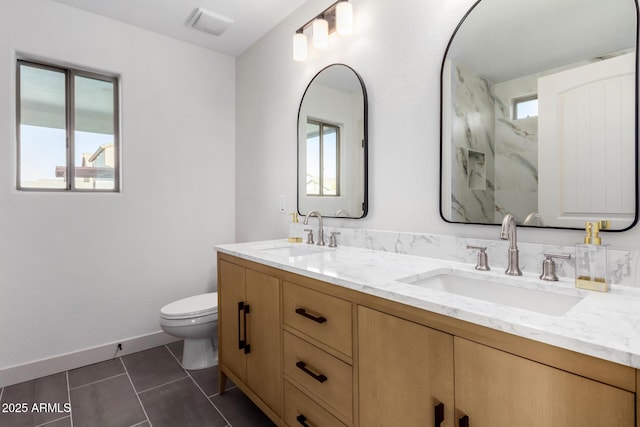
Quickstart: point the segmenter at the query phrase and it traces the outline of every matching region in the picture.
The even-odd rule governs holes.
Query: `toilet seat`
[[[168,319],[186,319],[207,316],[214,314],[217,314],[218,308],[217,292],[213,292],[189,297],[171,303],[166,305],[161,308],[161,318]]]

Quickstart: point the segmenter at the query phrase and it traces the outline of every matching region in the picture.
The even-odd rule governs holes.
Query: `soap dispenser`
[[[290,243],[302,243],[302,236],[300,231],[298,214],[297,212],[293,212],[289,214],[291,216],[291,220],[289,224],[289,228],[288,241]]]
[[[610,221],[599,221],[595,222],[587,222],[585,226],[586,235],[584,239],[584,244],[576,244],[576,287],[595,291],[606,292],[610,289],[607,271],[607,245],[602,245],[599,233],[601,229],[607,229],[610,225]]]

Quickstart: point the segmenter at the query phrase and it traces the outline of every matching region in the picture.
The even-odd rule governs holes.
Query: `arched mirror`
[[[637,28],[638,6],[635,0],[479,0],[462,20],[451,39],[442,65],[441,146],[441,216],[450,223],[499,224],[507,213],[513,214],[519,224],[557,228],[582,228],[586,220],[610,219],[614,230],[625,230],[635,225],[638,213],[637,86]]]
[[[317,210],[325,217],[363,218],[367,213],[367,97],[364,84],[360,76],[351,68],[342,64],[334,64],[326,67],[316,74],[305,90],[298,112],[298,139],[297,143],[298,161],[298,213],[305,215],[312,210]]]

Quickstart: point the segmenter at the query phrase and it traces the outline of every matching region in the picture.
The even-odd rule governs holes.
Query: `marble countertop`
[[[473,269],[475,265],[435,259],[344,246],[324,249],[304,244],[288,244],[286,240],[241,243],[215,246],[217,251],[351,289],[519,336],[640,369],[640,289],[613,285],[608,293],[592,292],[574,288],[574,280],[562,279],[557,282],[542,281],[536,275],[526,273],[518,278],[506,276],[501,268],[482,273]],[[440,274],[453,272],[462,277],[472,277],[498,284],[531,289],[559,295],[558,299],[572,298],[579,301],[566,312],[549,314],[455,294],[404,282]]]

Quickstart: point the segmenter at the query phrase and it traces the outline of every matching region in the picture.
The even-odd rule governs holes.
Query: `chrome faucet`
[[[318,236],[318,240],[317,245],[321,246],[325,246],[324,237],[323,224],[323,220],[321,215],[317,210],[313,210],[309,212],[308,212],[303,222],[304,225],[308,225],[308,221],[310,217],[315,216],[318,218],[319,223]]]
[[[512,214],[508,214],[503,218],[500,239],[505,240],[509,240],[510,243],[508,251],[508,266],[504,274],[515,276],[521,276],[522,273],[519,267],[519,253],[517,245],[516,221]]]

